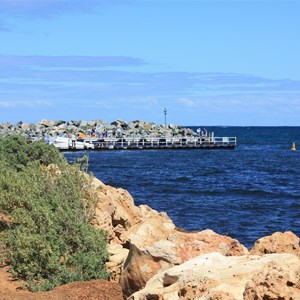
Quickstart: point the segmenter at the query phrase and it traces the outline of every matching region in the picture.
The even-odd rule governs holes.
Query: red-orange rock
[[[161,272],[152,277],[146,284],[144,288],[130,296],[127,300],[143,300],[147,299],[172,300],[200,299],[215,300],[261,300],[265,299],[274,300],[296,300],[300,299],[299,275],[300,261],[294,254],[270,254],[262,256],[247,255],[241,256],[224,256],[219,253],[208,253],[189,260],[182,264]]]
[[[267,236],[257,240],[254,245],[253,249],[249,252],[252,254],[260,255],[272,253],[291,253],[296,255],[300,258],[300,250],[299,241],[300,239],[293,232],[289,231],[283,233],[281,232],[277,232],[271,235],[272,236]]]
[[[129,257],[122,273],[120,282],[124,293],[128,296],[144,287],[147,281],[159,272],[169,269],[175,265],[179,265],[195,257],[205,253],[218,252],[224,256],[241,255],[247,254],[248,250],[237,241],[229,237],[220,235],[210,230],[206,230],[201,232],[195,232],[191,233],[178,231],[173,227],[171,223],[157,217],[148,218],[143,223],[134,225],[126,234],[128,234],[127,238],[130,248]]]
[[[244,293],[244,300],[263,299],[272,299],[291,300],[295,300],[300,299],[300,263],[297,267],[292,263],[283,264],[279,264],[273,263],[274,264],[269,264],[267,268],[256,274],[247,282]]]

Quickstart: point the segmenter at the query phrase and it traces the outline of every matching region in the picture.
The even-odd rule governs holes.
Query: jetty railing
[[[114,137],[92,138],[86,138],[82,141],[88,141],[94,144],[94,149],[161,149],[186,149],[209,148],[234,148],[236,145],[236,137],[218,137],[210,136],[206,137],[202,136],[184,136],[180,137],[176,136],[156,137],[146,137],[134,135],[130,136],[128,135],[125,137]]]

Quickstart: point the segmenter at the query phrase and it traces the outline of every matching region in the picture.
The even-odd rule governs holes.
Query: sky
[[[213,126],[300,126],[300,0],[235,0],[86,0],[0,0],[0,123],[12,122],[36,123],[43,119],[54,120],[102,120],[109,122],[119,119],[127,121],[140,120],[163,124],[166,110],[167,124]]]

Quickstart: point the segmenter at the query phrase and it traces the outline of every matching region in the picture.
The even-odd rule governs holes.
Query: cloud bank
[[[214,116],[224,124],[238,124],[246,121],[251,122],[251,115],[261,116],[261,123],[268,122],[273,123],[277,120],[287,118],[287,123],[298,116],[300,105],[300,81],[284,79],[280,80],[275,80],[247,74],[194,72],[151,72],[144,69],[149,63],[141,59],[132,57],[84,56],[10,56],[1,55],[0,60],[0,105],[2,112],[2,121],[6,121],[7,116],[15,116],[21,119],[45,118],[60,119],[84,118],[103,119],[99,114],[110,115],[109,119],[119,118],[128,119],[147,119],[157,122],[161,120],[161,111],[165,106],[174,116],[174,122],[181,123],[194,119],[195,125],[200,112],[202,122],[212,122]]]

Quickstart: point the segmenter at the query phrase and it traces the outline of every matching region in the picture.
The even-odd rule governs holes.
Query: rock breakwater
[[[170,124],[166,126],[149,122],[138,120],[127,122],[122,120],[118,120],[108,123],[102,120],[95,120],[91,121],[81,120],[74,120],[66,121],[60,120],[54,121],[45,119],[35,124],[33,123],[28,124],[21,121],[15,124],[7,122],[0,124],[0,136],[5,136],[15,134],[25,135],[32,138],[55,137],[59,135],[66,134],[78,136],[81,134],[104,134],[105,130],[107,135],[115,135],[117,130],[123,136],[133,135],[140,136],[151,136],[156,137],[171,136],[179,134],[183,134],[189,136],[194,136],[198,135],[190,128],[184,128],[178,125]],[[97,127],[100,132],[95,132]]]

